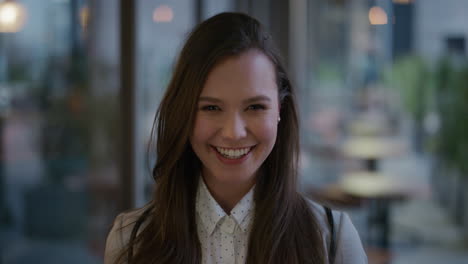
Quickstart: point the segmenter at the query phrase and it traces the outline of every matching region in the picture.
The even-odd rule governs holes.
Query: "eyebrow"
[[[250,103],[262,101],[270,102],[272,100],[268,97],[263,95],[259,95],[247,99],[242,102],[246,104]],[[199,102],[206,102],[219,103],[223,101],[217,98],[207,96],[203,96],[199,98]]]

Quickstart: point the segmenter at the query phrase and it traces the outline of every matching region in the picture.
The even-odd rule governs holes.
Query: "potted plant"
[[[393,65],[384,72],[384,80],[385,86],[395,90],[399,96],[403,107],[411,116],[413,123],[412,135],[413,149],[417,152],[422,152],[424,148],[425,135],[423,122],[428,110],[428,103],[431,93],[430,72],[425,62],[421,57],[415,56],[408,56],[397,59]]]
[[[452,200],[452,212],[457,223],[461,224],[468,221],[465,216],[465,209],[467,197],[465,188],[468,186],[467,178],[468,174],[468,103],[468,63],[460,64],[456,65],[448,59],[444,59],[439,64],[435,73],[435,93],[434,93],[436,109],[440,120],[440,126],[433,140],[433,151],[441,161],[447,172],[453,175],[444,175],[444,177],[453,177],[455,183],[451,188],[455,188],[455,192],[449,192],[454,194]]]

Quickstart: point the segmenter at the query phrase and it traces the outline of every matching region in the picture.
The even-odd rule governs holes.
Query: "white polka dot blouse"
[[[202,257],[202,263],[207,264],[236,264],[245,263],[249,233],[254,210],[253,193],[254,188],[251,189],[232,210],[230,215],[226,214],[219,204],[214,199],[207,188],[203,180],[200,179],[196,201],[196,210],[197,214],[196,218],[198,235],[201,243]]]

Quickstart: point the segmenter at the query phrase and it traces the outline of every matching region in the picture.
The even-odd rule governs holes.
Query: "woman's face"
[[[255,182],[255,174],[270,153],[276,140],[279,111],[278,92],[274,67],[271,61],[261,52],[254,50],[250,50],[236,57],[229,58],[223,61],[210,72],[199,98],[194,128],[190,138],[192,148],[203,164],[202,171],[205,180],[214,183],[230,184]]]

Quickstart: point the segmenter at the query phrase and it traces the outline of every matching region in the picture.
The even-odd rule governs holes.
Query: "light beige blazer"
[[[333,211],[336,234],[336,253],[335,264],[367,264],[368,261],[359,236],[347,213],[337,211]],[[123,248],[128,241],[133,228],[133,224],[143,212],[145,208],[141,208],[127,213],[122,213],[116,217],[112,228],[107,238],[105,254],[104,264],[114,264],[119,251]],[[330,240],[330,231],[325,211],[323,207],[314,202],[310,201],[311,208],[318,218],[319,224],[322,230],[324,245],[326,250],[328,251]],[[142,227],[138,230],[142,231]]]

